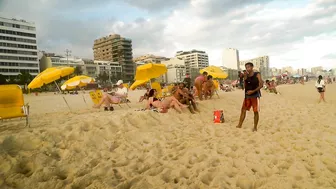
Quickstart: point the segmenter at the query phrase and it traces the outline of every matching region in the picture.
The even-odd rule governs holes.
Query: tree
[[[18,76],[18,84],[23,85],[28,84],[33,80],[33,76],[28,72],[21,72]]]
[[[103,72],[99,74],[98,79],[100,81],[104,83],[106,83],[106,82],[109,78],[108,74],[105,72]]]
[[[0,86],[2,84],[6,84],[6,77],[4,75],[0,74]]]
[[[78,75],[82,75],[83,72],[81,66],[76,66],[74,72],[74,74],[78,76]]]

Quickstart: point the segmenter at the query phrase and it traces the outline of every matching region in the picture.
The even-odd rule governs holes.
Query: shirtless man
[[[246,71],[247,71],[245,75],[244,73],[245,91],[245,96],[242,107],[241,112],[239,123],[237,127],[237,128],[241,128],[243,123],[246,116],[246,111],[250,110],[252,106],[253,107],[254,117],[254,126],[253,131],[257,131],[258,122],[259,120],[259,111],[260,107],[259,100],[261,96],[261,94],[260,90],[263,86],[263,81],[259,72],[254,72],[253,69],[253,63],[249,62],[245,64]]]
[[[204,82],[203,87],[203,92],[206,100],[209,95],[210,99],[211,99],[213,94],[214,88],[214,84],[212,78],[212,76],[210,75],[207,76],[207,80],[208,81]]]
[[[173,94],[174,96],[180,103],[188,105],[190,112],[194,114],[196,110],[197,112],[198,110],[196,106],[195,99],[194,100],[192,93],[191,95],[188,89],[189,88],[186,88],[184,83],[180,83],[179,86],[175,86],[177,87],[173,90]]]
[[[203,96],[202,91],[203,83],[206,81],[208,73],[207,72],[203,72],[201,76],[200,74],[195,80],[194,84],[197,91],[197,94],[200,100],[203,100]]]

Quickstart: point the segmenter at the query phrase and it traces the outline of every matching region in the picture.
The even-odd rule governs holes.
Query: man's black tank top
[[[245,81],[245,93],[250,90],[254,90],[258,88],[259,86],[259,80],[257,76],[258,73],[259,75],[259,72],[254,72],[253,76],[247,76],[247,77]],[[250,96],[251,97],[260,97],[260,90],[250,95],[246,95],[246,97]]]

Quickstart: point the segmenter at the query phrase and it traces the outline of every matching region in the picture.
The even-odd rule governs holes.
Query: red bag
[[[224,123],[225,122],[223,110],[215,110],[214,113],[214,123]]]

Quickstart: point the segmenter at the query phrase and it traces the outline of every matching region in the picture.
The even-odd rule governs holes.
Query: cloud
[[[188,3],[191,0],[124,0],[130,5],[142,9],[146,10],[150,12],[158,12],[167,9],[176,8],[174,7],[182,6]]]
[[[86,57],[93,57],[92,47],[94,39],[113,33],[118,33],[133,40],[134,56],[150,53],[166,56],[174,56],[176,51],[195,49],[204,50],[208,52],[210,60],[210,64],[221,65],[221,53],[224,48],[232,47],[240,50],[240,59],[242,60],[269,54],[272,66],[283,67],[281,66],[307,67],[322,65],[336,66],[336,58],[328,56],[336,43],[335,33],[336,17],[336,0],[329,0],[293,1],[290,6],[281,1],[263,0],[239,0],[235,1],[223,0],[174,0],[170,1],[156,0],[145,0],[141,1],[127,0],[122,2],[115,0],[105,0],[94,2],[90,0],[73,1],[63,0],[33,0],[29,1],[5,0],[0,5],[0,11],[8,17],[19,17],[29,20],[35,21],[38,29],[38,43],[41,50],[63,53],[65,48],[71,48],[74,54]],[[120,14],[110,14],[113,7],[121,7]],[[130,15],[131,19],[125,20],[125,15]],[[142,11],[134,13],[134,7]]]

